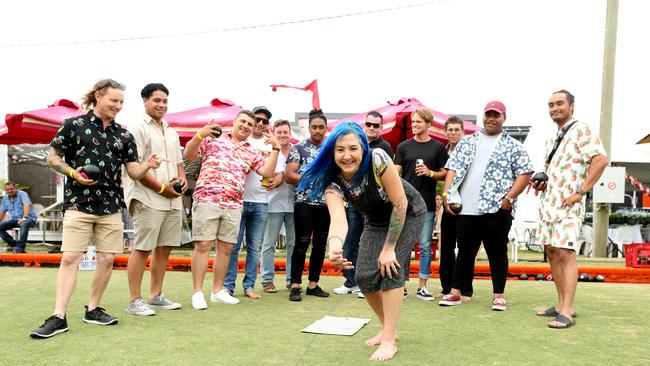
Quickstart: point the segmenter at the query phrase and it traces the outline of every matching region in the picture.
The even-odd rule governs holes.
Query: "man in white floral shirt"
[[[512,212],[515,199],[528,184],[533,168],[527,152],[521,143],[501,131],[506,117],[506,109],[503,103],[494,100],[484,107],[483,129],[461,140],[452,153],[445,167],[448,171],[443,192],[443,202],[446,212],[459,215],[456,222],[457,228],[458,254],[455,265],[451,292],[443,296],[438,305],[443,306],[461,305],[461,288],[470,283],[475,258],[482,241],[488,257],[493,285],[492,310],[503,311],[507,308],[506,301],[503,297],[508,269],[508,259],[507,252],[508,234],[512,221]],[[460,212],[454,213],[450,208],[451,196],[459,197],[462,206]]]
[[[566,90],[561,90],[552,94],[548,103],[550,117],[557,124],[558,134],[546,142],[546,162],[545,171],[548,177],[548,182],[532,180],[531,183],[535,189],[543,191],[540,197],[540,222],[536,236],[546,248],[551,270],[558,294],[558,304],[540,312],[536,315],[554,317],[547,325],[552,328],[563,329],[575,325],[573,304],[577,283],[576,253],[579,249],[578,242],[585,210],[584,197],[601,176],[608,163],[605,151],[599,137],[592,132],[586,123],[573,119],[574,103],[574,96]]]

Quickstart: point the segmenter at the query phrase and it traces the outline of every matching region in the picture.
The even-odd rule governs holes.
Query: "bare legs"
[[[151,252],[134,249],[129,257],[127,270],[130,295],[130,301],[137,299],[142,297],[141,290],[142,280],[148,256]],[[151,261],[151,284],[148,299],[152,299],[162,291],[162,286],[169,257],[172,247],[166,246],[162,246],[154,249]]]
[[[208,265],[209,253],[212,245],[212,241],[196,241],[192,259],[192,263],[193,293],[202,292],[203,283]],[[212,290],[215,293],[223,289],[224,280],[228,267],[233,244],[217,240],[217,248],[213,270],[214,276]]]
[[[575,296],[577,284],[577,276],[576,251],[548,246],[546,248],[553,278],[558,294],[558,303],[555,309],[561,314],[572,320],[573,308],[573,303]],[[560,327],[564,325],[554,320],[548,324]]]
[[[382,329],[376,336],[365,341],[366,345],[371,346],[379,345],[379,348],[370,356],[370,360],[378,361],[392,359],[397,352],[397,325],[399,318],[403,296],[403,287],[399,288],[364,294],[367,301],[379,319],[382,325]]]
[[[57,277],[56,296],[54,314],[65,316],[69,301],[73,293],[76,286],[78,267],[80,261],[84,253],[82,252],[64,252],[61,261],[59,269],[57,273]],[[100,270],[98,266],[96,270]]]

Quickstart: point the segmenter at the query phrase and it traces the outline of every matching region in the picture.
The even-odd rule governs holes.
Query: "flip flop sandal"
[[[557,329],[566,329],[571,327],[575,325],[576,321],[568,318],[563,315],[559,314],[553,321],[563,324],[562,326],[559,326],[552,324],[552,322],[548,324],[549,329],[550,328]]]
[[[560,315],[554,307],[552,306],[547,309],[542,313],[536,313],[537,316],[552,317],[556,317],[559,315]],[[577,315],[574,311],[572,315],[573,318],[577,317]]]

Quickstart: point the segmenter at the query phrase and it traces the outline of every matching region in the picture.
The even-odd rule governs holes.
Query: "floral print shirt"
[[[234,143],[231,134],[226,134],[218,138],[207,138],[202,141],[199,148],[201,160],[201,168],[193,195],[193,199],[198,202],[202,202],[215,205],[220,208],[236,209],[243,207],[243,196],[246,177],[251,170],[257,172],[264,166],[265,160],[260,151],[252,147],[248,141]]]
[[[503,132],[491,154],[481,185],[478,210],[480,214],[494,213],[500,209],[502,200],[512,186],[517,176],[534,171],[532,163],[526,150],[522,144],[512,137]],[[453,151],[445,167],[446,169],[455,171],[455,176],[450,190],[457,190],[469,169],[475,157],[480,138],[483,133],[483,129],[462,139]]]
[[[101,216],[116,213],[124,206],[122,185],[122,165],[137,161],[137,147],[133,136],[125,129],[113,121],[104,130],[102,120],[95,115],[92,110],[85,115],[71,118],[65,121],[56,134],[52,141],[50,146],[64,154],[64,160],[74,169],[89,164],[98,166],[101,174],[96,184],[91,186],[83,185],[72,179],[67,179],[65,184],[64,199],[64,208]]]
[[[306,169],[307,165],[311,163],[316,157],[322,145],[315,145],[309,138],[293,146],[290,151],[286,162],[287,164],[294,163],[300,164],[300,167],[297,172],[302,175]],[[309,199],[309,193],[311,190],[311,185],[302,191],[296,190],[295,197],[295,202],[307,203],[313,205],[325,205],[324,199],[321,197],[316,200]]]
[[[546,168],[546,172],[549,177],[546,189],[540,195],[540,216],[541,220],[549,222],[559,221],[567,217],[583,218],[585,211],[584,199],[569,207],[560,207],[563,201],[579,189],[587,174],[591,158],[597,155],[607,156],[604,148],[598,136],[592,132],[586,123],[577,121],[567,132],[560,144],[550,163]],[[551,151],[557,137],[546,140],[546,146],[545,161]],[[566,123],[567,127],[573,120]],[[562,130],[557,130],[559,135]]]

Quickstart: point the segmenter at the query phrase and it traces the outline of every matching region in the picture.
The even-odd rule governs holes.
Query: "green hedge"
[[[624,214],[610,213],[609,218],[609,225],[615,224],[636,225],[650,225],[650,215],[636,215]],[[591,216],[587,216],[584,221],[586,223],[592,223],[593,219]]]

